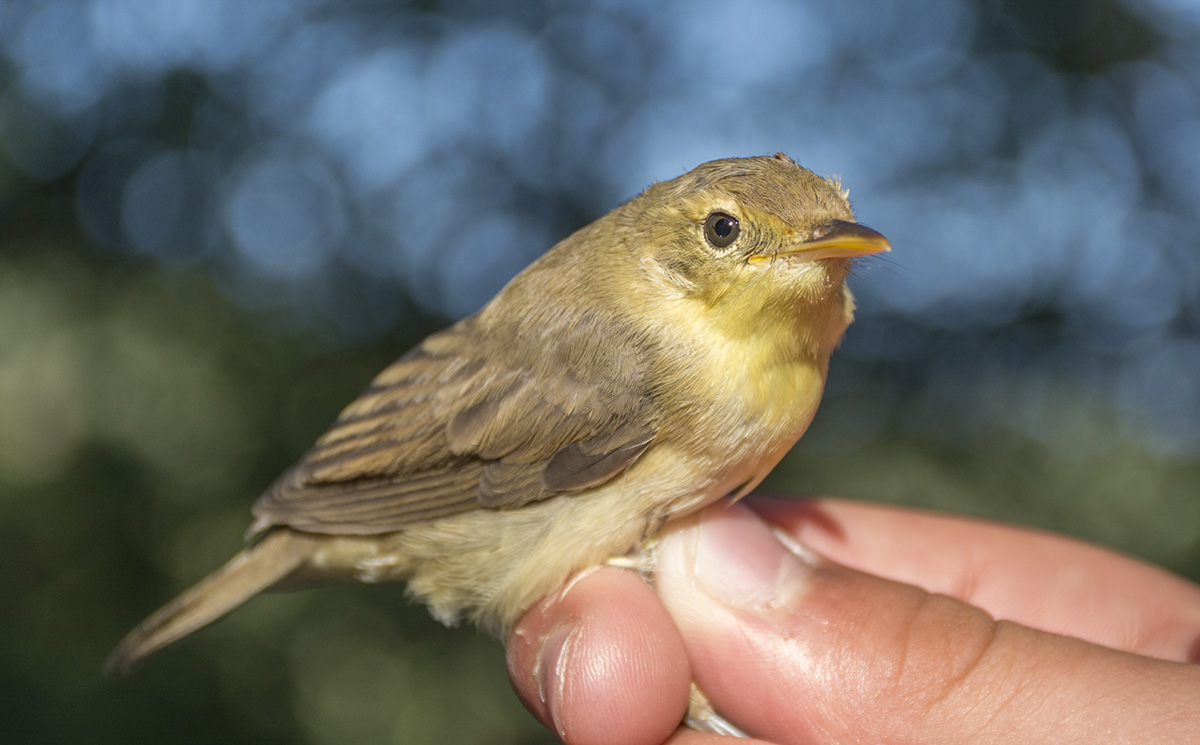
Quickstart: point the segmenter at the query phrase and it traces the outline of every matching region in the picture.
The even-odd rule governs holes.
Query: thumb
[[[953,599],[835,565],[780,535],[744,506],[716,506],[669,532],[659,545],[656,587],[684,637],[695,681],[724,716],[754,736],[782,743],[933,742],[1184,742],[1200,730],[1200,667],[1151,659],[994,619],[981,610]]]

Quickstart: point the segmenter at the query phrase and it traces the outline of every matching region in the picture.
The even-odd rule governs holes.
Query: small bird
[[[651,541],[665,523],[725,497],[744,495],[760,482],[807,429],[822,395],[829,359],[853,317],[854,301],[845,281],[853,259],[890,249],[884,236],[855,222],[846,194],[835,179],[818,177],[782,155],[715,160],[647,190],[559,243],[516,276],[481,311],[429,337],[379,374],[306,454],[256,501],[246,549],[136,627],[111,654],[107,667],[124,672],[155,651],[215,620],[263,590],[332,580],[407,581],[408,591],[445,624],[469,620],[494,634],[505,635],[522,613],[580,571],[628,554]]]

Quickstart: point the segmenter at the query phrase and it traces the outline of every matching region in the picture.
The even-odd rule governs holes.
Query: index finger
[[[759,515],[807,547],[845,566],[950,596],[986,610],[992,616],[1122,650],[1173,661],[1200,662],[1200,588],[1187,580],[1131,557],[1075,539],[1027,528],[917,510],[833,499],[803,500],[752,496],[745,503]]]

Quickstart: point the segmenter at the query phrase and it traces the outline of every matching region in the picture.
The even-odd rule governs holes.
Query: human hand
[[[655,592],[632,572],[609,567],[590,573],[525,615],[509,639],[509,669],[515,688],[529,709],[568,743],[716,743],[717,736],[678,729],[693,678],[723,715],[754,736],[777,743],[862,742],[1193,742],[1200,729],[1200,664],[1200,631],[1200,588],[1160,569],[1065,537],[967,519],[832,500],[809,502],[755,498],[736,506],[717,505],[671,529],[659,545]]]

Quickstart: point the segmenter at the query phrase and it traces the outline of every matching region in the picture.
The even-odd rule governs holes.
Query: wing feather
[[[559,494],[576,492],[605,482],[632,464],[653,443],[657,411],[645,381],[645,364],[637,338],[589,315],[570,324],[564,320],[538,328],[540,344],[515,343],[520,330],[490,328],[475,316],[433,336],[380,373],[307,454],[262,496],[255,506],[255,532],[276,524],[323,533],[372,534],[397,531],[415,523],[481,508],[512,509]],[[520,351],[537,349],[535,359],[521,359]]]

